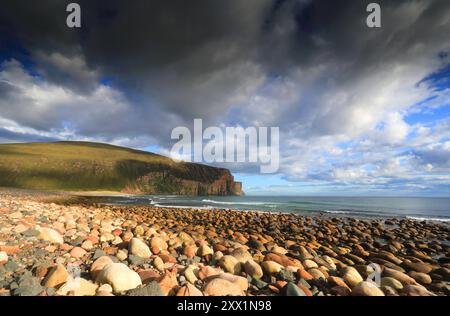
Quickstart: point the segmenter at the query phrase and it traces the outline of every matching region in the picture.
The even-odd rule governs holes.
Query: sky
[[[4,0],[0,6],[0,143],[69,140],[83,140],[103,142],[168,154],[174,142],[170,137],[172,129],[178,126],[192,126],[194,118],[202,118],[205,126],[276,126],[280,128],[280,168],[276,174],[262,175],[254,164],[222,163],[243,183],[246,194],[265,195],[329,195],[450,196],[450,2],[446,0],[412,0],[378,1],[382,10],[382,28],[368,28],[366,24],[368,0],[284,0],[110,1],[78,1],[82,10],[82,28],[73,30],[66,26],[66,5],[71,1],[51,0],[32,1]]]

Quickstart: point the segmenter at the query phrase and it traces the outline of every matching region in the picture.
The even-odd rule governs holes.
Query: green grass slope
[[[223,195],[233,194],[234,180],[228,170],[198,164],[178,162],[163,156],[146,152],[111,145],[85,142],[57,142],[53,143],[0,144],[0,186],[30,189],[50,190],[111,191],[118,191],[130,193],[154,194],[161,193],[197,195],[208,195],[212,194]]]

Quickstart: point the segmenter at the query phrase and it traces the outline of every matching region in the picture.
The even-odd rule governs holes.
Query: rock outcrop
[[[56,143],[0,144],[0,186],[28,189],[67,191],[113,191],[134,194],[150,194],[201,195],[242,195],[242,184],[234,181],[234,177],[229,170],[200,164],[175,161],[167,157],[147,152],[104,144],[81,142],[60,142]]]

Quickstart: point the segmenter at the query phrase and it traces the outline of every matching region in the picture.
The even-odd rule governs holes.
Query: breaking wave
[[[450,222],[450,218],[445,218],[427,217],[421,217],[411,216],[407,216],[405,217],[412,220],[421,221],[433,221],[446,222]]]

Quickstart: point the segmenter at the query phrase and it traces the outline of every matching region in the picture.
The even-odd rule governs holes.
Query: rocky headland
[[[0,187],[55,191],[108,191],[129,194],[165,194],[199,196],[215,195],[219,196],[238,195],[243,195],[242,183],[235,181],[234,177],[228,169],[214,167],[201,164],[178,161],[153,153],[105,144],[86,142],[56,142],[54,143],[36,143],[0,144]]]

